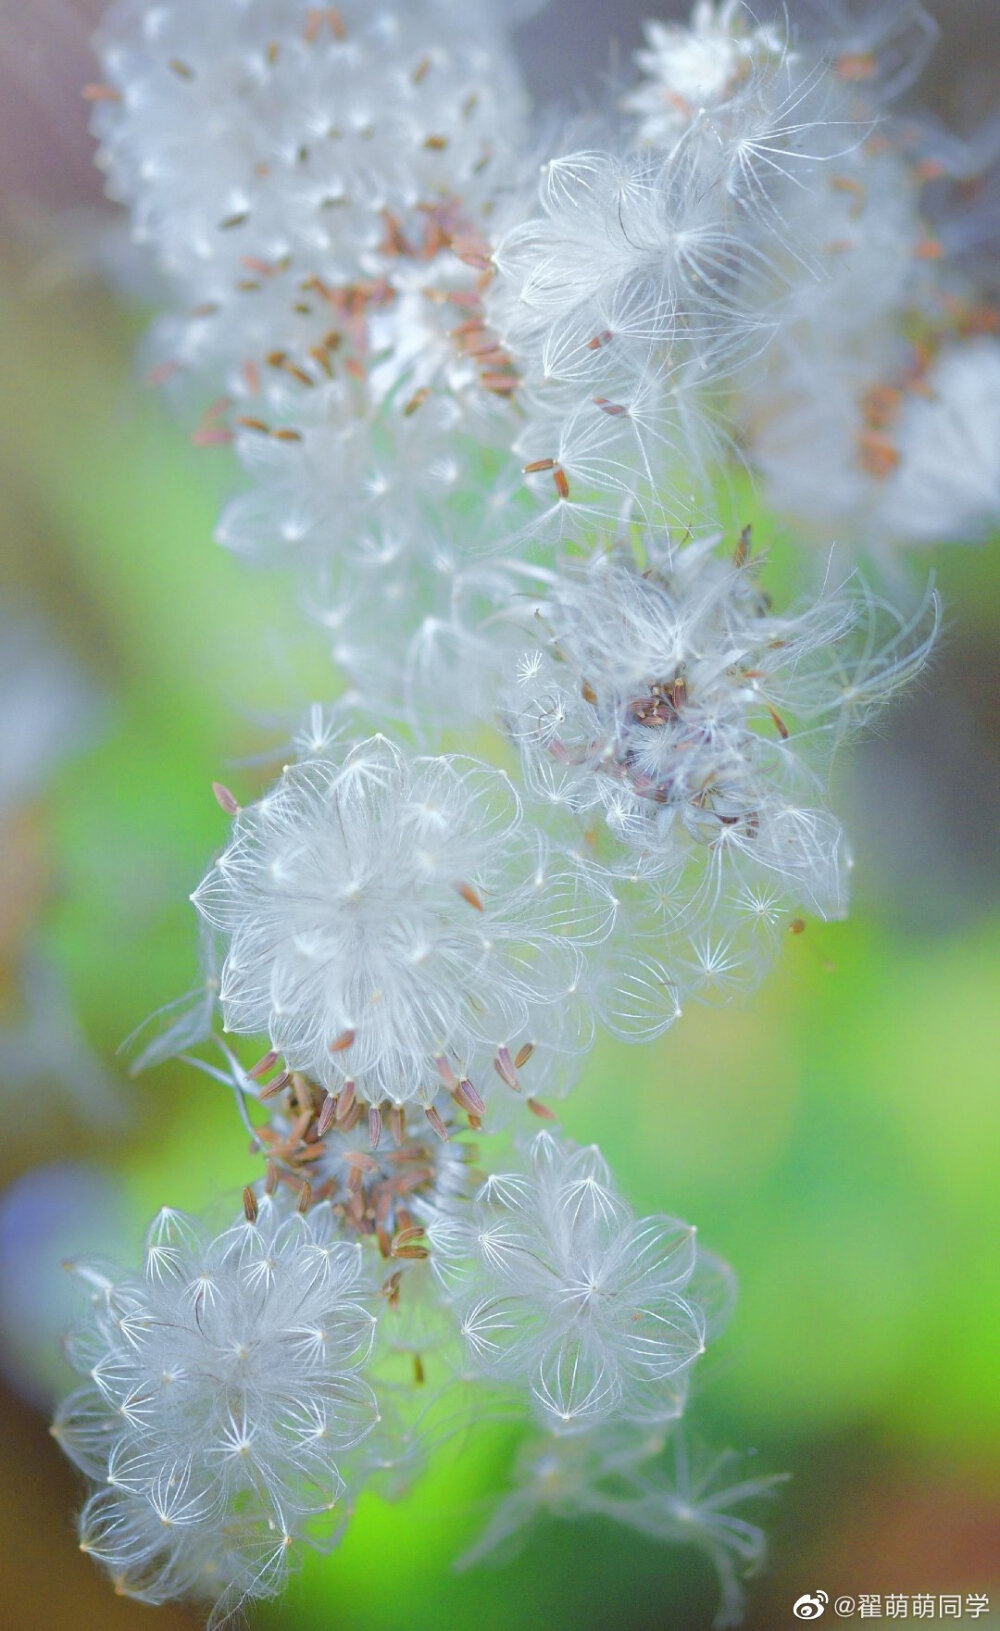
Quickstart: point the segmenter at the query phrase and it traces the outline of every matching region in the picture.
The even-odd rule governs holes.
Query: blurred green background
[[[704,1360],[691,1410],[707,1441],[753,1452],[746,1473],[792,1473],[760,1515],[771,1536],[770,1564],[749,1590],[749,1631],[792,1626],[791,1604],[801,1593],[990,1592],[1000,1622],[1000,1266],[1000,1025],[1000,915],[996,892],[1000,553],[995,544],[934,557],[948,619],[932,674],[857,757],[838,794],[857,849],[854,914],[845,925],[808,924],[747,1008],[692,1009],[654,1048],[600,1043],[562,1116],[571,1136],[600,1142],[634,1207],[685,1216],[738,1273],[740,1300],[730,1329]],[[0,1142],[0,1185],[47,1161],[93,1160],[121,1185],[123,1252],[137,1246],[145,1220],[163,1202],[194,1209],[256,1175],[228,1097],[182,1066],[165,1066],[132,1083],[114,1052],[128,1031],[196,979],[194,915],[186,900],[227,826],[209,788],[218,777],[247,799],[269,771],[243,762],[331,685],[321,646],[304,641],[287,586],[234,564],[210,542],[214,518],[234,476],[226,452],[198,451],[134,372],[140,321],[87,278],[56,276],[34,233],[16,232],[0,258],[0,587],[5,601],[37,610],[107,699],[106,725],[95,746],[57,769],[25,817],[46,865],[40,936],[66,975],[87,1039],[121,1082],[123,1125],[113,1134],[5,1083],[9,1135]],[[478,1531],[516,1445],[506,1428],[448,1447],[403,1505],[364,1497],[338,1552],[306,1566],[284,1599],[255,1618],[288,1631],[469,1631],[708,1628],[716,1605],[711,1569],[698,1558],[598,1525],[538,1527],[513,1563],[457,1576],[449,1564]],[[80,1491],[35,1412],[5,1393],[0,1481],[0,1596],[7,1625],[61,1630],[196,1625],[201,1617],[118,1600],[75,1547],[71,1519]],[[759,543],[772,532],[746,499]]]

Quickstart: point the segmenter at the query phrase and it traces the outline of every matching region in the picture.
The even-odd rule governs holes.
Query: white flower
[[[649,78],[624,99],[624,108],[640,116],[639,139],[654,146],[669,147],[687,128],[696,114],[728,101],[757,65],[782,56],[787,46],[782,33],[772,25],[761,24],[741,0],[696,0],[689,26],[648,21],[643,24],[648,47],[636,53],[636,61]]]
[[[220,542],[246,556],[299,566],[380,552],[428,557],[423,541],[453,497],[490,485],[512,438],[513,369],[483,321],[481,291],[488,268],[486,233],[496,203],[516,173],[526,105],[517,68],[490,9],[426,0],[393,11],[352,0],[338,8],[315,8],[296,0],[219,0],[206,19],[193,0],[113,6],[102,33],[102,60],[114,100],[100,102],[95,118],[110,192],[132,209],[133,229],[174,280],[179,310],[159,321],[150,348],[156,378],[190,380],[217,393],[194,435],[197,442],[233,441],[252,484],[225,509],[218,531]]]
[[[531,1141],[528,1171],[491,1175],[475,1197],[471,1219],[436,1218],[428,1230],[433,1265],[457,1308],[470,1356],[485,1375],[529,1386],[535,1411],[554,1431],[578,1431],[605,1419],[652,1424],[672,1419],[683,1410],[689,1368],[704,1348],[708,1322],[694,1229],[671,1218],[655,1217],[637,1220],[612,1187],[608,1168],[596,1147],[578,1149],[543,1131]],[[713,1302],[718,1300],[720,1269],[708,1272]]]
[[[540,1086],[558,1051],[587,1041],[591,1022],[581,1003],[582,944],[595,927],[573,872],[550,863],[540,836],[523,825],[519,802],[504,774],[461,758],[410,758],[378,736],[356,747],[338,763],[314,761],[289,767],[269,794],[236,818],[232,840],[193,898],[201,914],[228,938],[219,997],[227,1030],[243,1034],[266,1033],[287,1064],[335,1092],[351,1089],[369,1106],[431,1105],[438,1093],[468,1077],[487,1093],[498,1049],[501,1062],[537,1045],[530,1082]]]
[[[585,1516],[623,1524],[660,1541],[694,1546],[706,1554],[715,1568],[722,1596],[714,1625],[718,1628],[740,1624],[743,1605],[742,1579],[756,1572],[765,1557],[765,1537],[762,1529],[736,1513],[748,1502],[770,1494],[782,1476],[732,1480],[737,1455],[691,1452],[680,1429],[673,1430],[666,1462],[664,1434],[605,1425],[584,1434],[531,1440],[520,1451],[515,1468],[515,1487],[501,1499],[483,1535],[459,1562],[463,1568],[477,1563],[546,1516],[564,1520]]]
[[[443,0],[414,0],[393,10],[346,0],[337,8],[312,7],[303,0],[217,0],[207,13],[192,0],[116,0],[105,17],[97,47],[112,96],[96,105],[95,129],[110,193],[132,209],[134,233],[189,293],[255,302],[236,288],[236,279],[333,274],[333,283],[347,285],[373,275],[388,216],[404,232],[421,220],[420,208],[461,198],[474,211],[489,192],[499,137],[523,118],[524,102],[516,68],[487,9]],[[268,271],[247,264],[258,256]]]
[[[719,557],[716,537],[680,543],[649,533],[640,559],[628,544],[550,574],[537,603],[537,646],[504,694],[507,731],[520,746],[526,775],[537,798],[576,813],[590,839],[591,865],[604,865],[646,915],[646,936],[637,938],[631,912],[621,914],[621,957],[629,1029],[668,1021],[677,1011],[663,993],[734,984],[763,961],[782,919],[795,907],[834,917],[845,910],[847,862],[840,825],[826,807],[825,784],[834,747],[921,666],[934,634],[933,601],[909,623],[850,587],[783,616],[770,610],[745,534],[732,558]]]
[[[282,1588],[294,1545],[335,1531],[333,1514],[345,1492],[340,1459],[369,1433],[379,1417],[375,1397],[361,1373],[371,1349],[375,1321],[363,1304],[371,1289],[360,1277],[360,1248],[340,1242],[332,1210],[316,1206],[306,1218],[265,1197],[245,1220],[215,1237],[197,1222],[170,1210],[161,1211],[148,1232],[143,1273],[123,1276],[100,1265],[79,1265],[76,1271],[91,1291],[91,1310],[68,1340],[68,1357],[87,1382],[61,1406],[53,1431],[65,1451],[99,1486],[80,1515],[81,1547],[108,1568],[119,1590],[152,1603],[187,1594],[218,1600],[219,1612],[232,1611],[245,1597],[274,1595]]]
[[[485,291],[485,315],[519,374],[518,400],[528,419],[514,446],[530,485],[548,506],[548,525],[561,532],[578,511],[685,505],[713,442],[704,403],[705,390],[751,353],[771,321],[752,289],[761,272],[759,252],[748,248],[725,189],[718,157],[706,161],[692,148],[671,155],[580,152],[554,159],[543,167],[536,215],[527,210],[502,233],[494,250],[495,278]]]

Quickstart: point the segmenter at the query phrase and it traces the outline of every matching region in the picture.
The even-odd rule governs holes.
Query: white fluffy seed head
[[[644,1005],[653,1028],[676,1016],[676,998],[691,989],[731,987],[757,972],[792,908],[834,917],[845,909],[847,862],[840,825],[826,807],[825,784],[836,744],[922,665],[937,625],[933,600],[908,623],[851,585],[788,614],[775,614],[764,594],[747,535],[727,558],[715,537],[679,542],[650,533],[637,554],[630,542],[551,574],[536,604],[536,640],[523,655],[504,697],[507,730],[521,750],[525,774],[537,799],[575,813],[588,836],[590,861],[616,879],[618,893],[644,916],[649,938],[639,935],[631,909],[622,911],[616,955],[624,981],[620,999],[636,1027]],[[656,1020],[656,989],[675,994]]]
[[[381,737],[362,743],[336,762],[314,761],[288,767],[269,794],[236,818],[230,843],[193,898],[200,912],[226,939],[220,1001],[227,1030],[244,1034],[266,1033],[287,1064],[336,1092],[350,1080],[358,1097],[372,1105],[432,1104],[446,1077],[471,1077],[484,1094],[495,1079],[491,1059],[498,1047],[538,1043],[533,1080],[545,1081],[545,1062],[587,1040],[590,1023],[580,995],[582,944],[596,926],[574,872],[550,860],[539,834],[524,823],[518,799],[504,774],[459,757],[409,758]]]
[[[608,1168],[596,1147],[580,1149],[544,1131],[531,1140],[525,1171],[492,1175],[475,1196],[471,1217],[436,1218],[428,1231],[434,1267],[458,1311],[472,1362],[488,1376],[529,1386],[536,1414],[555,1432],[579,1432],[607,1419],[629,1423],[663,1423],[682,1411],[689,1369],[704,1347],[709,1325],[728,1302],[728,1272],[698,1256],[693,1228],[666,1217],[637,1220],[613,1188]]]
[[[987,334],[965,339],[951,339],[913,370],[911,348],[901,341],[879,369],[870,358],[841,356],[839,365],[827,370],[827,390],[819,396],[809,390],[803,368],[776,381],[772,407],[760,422],[755,453],[775,506],[793,514],[815,532],[819,494],[845,540],[856,549],[869,542],[877,554],[886,555],[891,546],[979,540],[1000,522],[1000,342]]]
[[[788,45],[779,27],[759,22],[741,0],[697,0],[688,25],[645,22],[646,48],[636,53],[636,61],[646,77],[624,100],[623,107],[639,117],[637,132],[640,141],[662,149],[673,145],[688,129],[696,115],[719,116],[746,87],[747,80],[755,73],[780,66]]]
[[[218,0],[207,14],[191,0],[117,0],[104,20],[97,50],[115,99],[98,103],[94,125],[110,193],[132,209],[135,235],[150,246],[162,267],[190,291],[211,289],[213,280],[254,276],[247,258],[259,257],[277,272],[289,258],[300,276],[328,271],[339,284],[373,275],[389,214],[403,230],[420,219],[420,208],[460,199],[474,215],[490,192],[503,130],[518,130],[525,104],[516,68],[487,9],[429,0],[394,8],[345,0],[337,9],[312,7],[302,0]]]
[[[375,1396],[362,1375],[373,1340],[372,1288],[361,1275],[360,1248],[341,1242],[331,1208],[315,1207],[306,1218],[265,1196],[252,1223],[245,1219],[218,1235],[179,1213],[164,1209],[149,1228],[142,1271],[127,1275],[101,1265],[79,1265],[76,1271],[90,1292],[90,1311],[67,1340],[67,1357],[86,1381],[63,1403],[52,1431],[66,1452],[98,1486],[80,1516],[81,1547],[108,1570],[120,1591],[153,1603],[187,1595],[216,1600],[218,1615],[233,1611],[245,1598],[274,1595],[282,1588],[296,1544],[333,1533],[345,1487],[340,1468],[344,1455],[370,1432],[379,1417]]]
[[[206,19],[192,0],[120,0],[104,23],[100,56],[114,100],[100,102],[95,116],[110,193],[131,209],[133,230],[173,281],[179,310],[159,321],[148,349],[155,379],[189,381],[217,396],[194,434],[198,442],[232,441],[253,485],[223,513],[219,541],[244,555],[297,565],[328,561],[362,537],[377,549],[420,549],[422,531],[456,493],[484,485],[483,448],[508,449],[515,377],[483,321],[481,299],[490,216],[516,170],[527,105],[516,65],[490,7],[460,9],[452,0],[427,0],[394,9],[351,1],[338,8],[315,8],[299,0],[220,0]]]

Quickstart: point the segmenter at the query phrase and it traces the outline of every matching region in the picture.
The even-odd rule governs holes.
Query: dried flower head
[[[596,1147],[580,1149],[543,1131],[531,1141],[526,1171],[491,1175],[475,1196],[471,1218],[444,1217],[433,1220],[428,1232],[433,1265],[460,1314],[462,1331],[474,1364],[490,1377],[529,1386],[535,1412],[551,1429],[575,1433],[604,1420],[662,1424],[683,1410],[689,1368],[704,1348],[710,1320],[728,1299],[727,1270],[698,1254],[693,1227],[662,1216],[637,1220],[613,1187],[607,1166]]]
[[[635,920],[626,912],[624,940],[664,964],[674,990],[726,985],[758,967],[772,934],[794,908],[832,917],[844,912],[848,862],[840,826],[827,807],[825,785],[834,748],[921,667],[936,629],[936,606],[931,600],[908,621],[850,586],[785,615],[771,609],[746,532],[730,555],[719,554],[717,537],[680,541],[649,533],[638,554],[629,541],[551,574],[537,603],[536,644],[523,655],[505,697],[507,730],[520,746],[526,775],[538,799],[576,814],[588,835],[590,861],[617,877],[619,893],[652,909],[648,940],[634,941]]]
[[[291,765],[264,799],[237,816],[231,841],[193,897],[198,909],[228,940],[219,998],[227,1030],[241,1034],[266,1033],[287,1066],[342,1097],[350,1091],[370,1107],[433,1106],[436,1096],[470,1078],[484,1095],[496,1078],[492,1064],[536,1044],[532,1083],[541,1083],[559,1051],[586,1043],[590,1024],[581,996],[582,944],[594,919],[573,871],[548,857],[541,835],[524,824],[518,799],[504,774],[459,757],[409,758],[382,737],[374,737],[335,761]]]
[[[152,1603],[187,1595],[215,1600],[219,1617],[250,1597],[275,1595],[282,1587],[295,1546],[330,1542],[346,1487],[339,1468],[344,1455],[370,1432],[379,1417],[375,1396],[361,1374],[371,1350],[375,1320],[364,1304],[373,1290],[361,1276],[360,1248],[340,1241],[331,1209],[317,1206],[305,1217],[266,1196],[259,1202],[249,1193],[245,1218],[219,1235],[173,1210],[161,1211],[148,1231],[143,1272],[132,1276],[98,1264],[79,1264],[75,1271],[90,1291],[91,1308],[67,1341],[68,1358],[86,1381],[61,1407],[52,1431],[66,1452],[98,1486],[80,1515],[81,1548],[105,1566],[121,1592]]]

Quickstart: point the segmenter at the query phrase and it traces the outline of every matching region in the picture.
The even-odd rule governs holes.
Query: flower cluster
[[[825,6],[821,33],[730,0],[698,0],[689,26],[649,23],[638,76],[585,152],[540,145],[507,31],[531,6],[239,0],[113,0],[98,43],[105,80],[92,88],[100,162],[169,307],[149,341],[154,378],[173,390],[199,444],[231,444],[246,481],[220,517],[217,538],[240,557],[290,568],[345,687],[331,711],[314,706],[277,781],[245,803],[215,787],[233,829],[194,897],[206,941],[205,981],[142,1059],[180,1050],[232,1092],[256,1157],[242,1223],[219,1236],[167,1213],[153,1228],[143,1280],[92,1270],[92,1314],[72,1350],[89,1381],[60,1417],[59,1434],[99,1488],[83,1512],[82,1536],[125,1590],[157,1599],[192,1592],[235,1603],[277,1590],[297,1545],[331,1538],[337,1505],[376,1473],[399,1495],[460,1394],[475,1399],[473,1418],[513,1413],[543,1430],[475,1556],[539,1511],[603,1514],[654,1538],[692,1541],[715,1561],[728,1624],[763,1537],[731,1509],[765,1488],[693,1466],[677,1429],[695,1362],[729,1306],[730,1276],[676,1219],[633,1215],[597,1150],[526,1129],[570,1083],[599,1019],[631,1038],[663,1030],[687,995],[747,988],[799,913],[844,913],[850,852],[829,791],[834,750],[925,663],[940,615],[933,591],[876,594],[829,559],[837,541],[877,559],[902,541],[971,535],[1000,514],[1000,377],[995,314],[968,246],[982,236],[951,181],[986,169],[930,130],[886,115],[922,62],[934,30],[911,0],[890,0],[870,16]],[[796,527],[795,600],[776,602],[732,480],[748,464]],[[456,724],[520,763],[520,778],[440,746]]]

